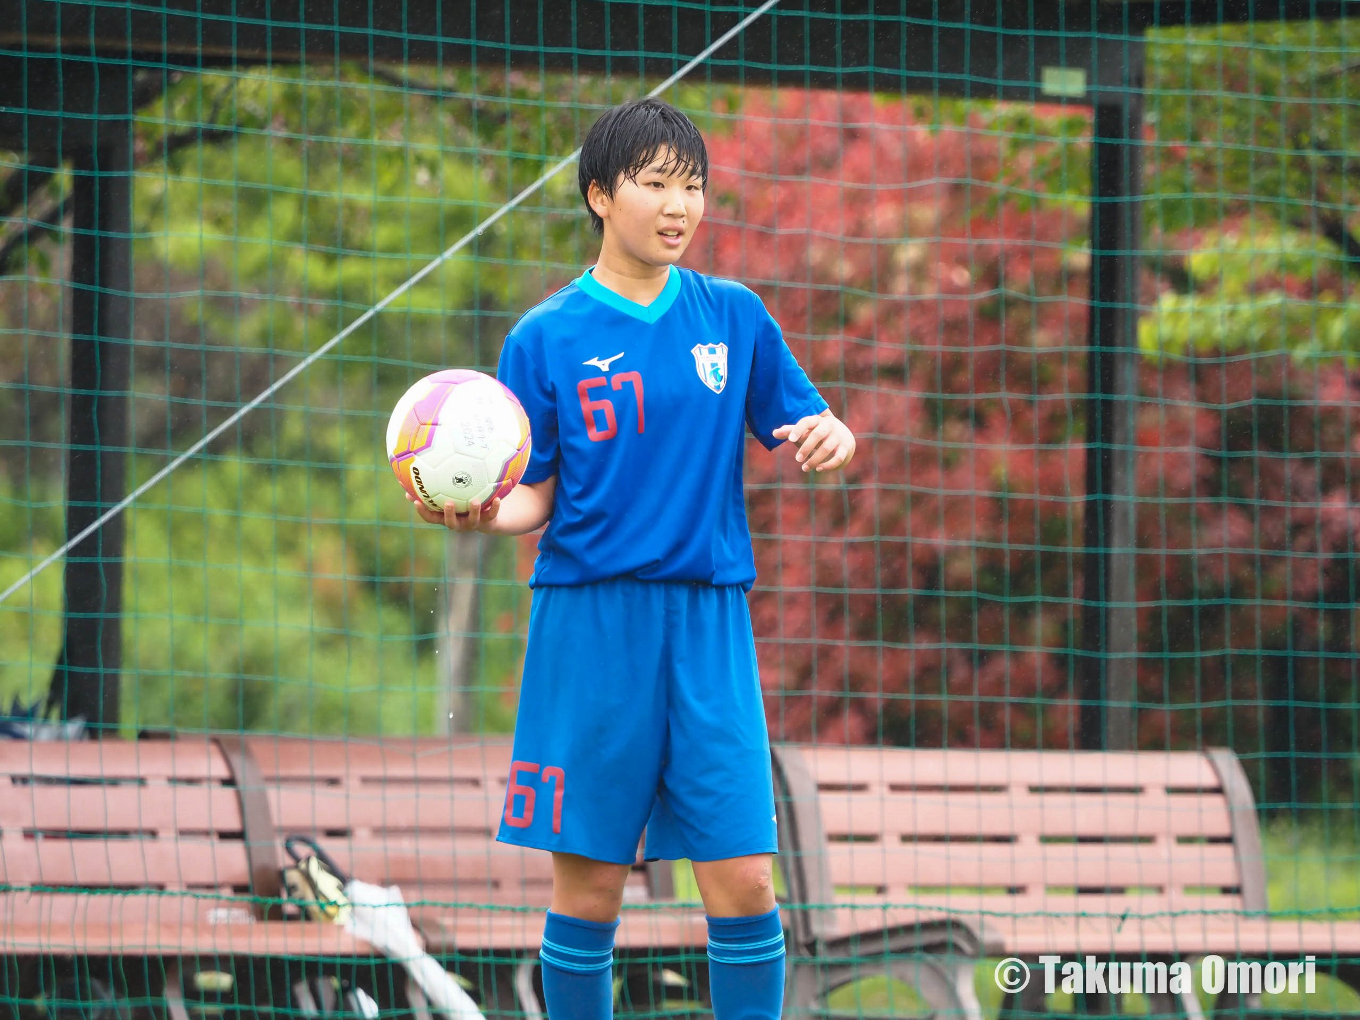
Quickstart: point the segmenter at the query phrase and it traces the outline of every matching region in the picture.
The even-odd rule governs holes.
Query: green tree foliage
[[[1352,19],[1333,22],[1266,23],[1153,32],[1148,46],[1145,103],[1153,157],[1148,164],[1148,191],[1155,196],[1153,223],[1160,232],[1211,227],[1231,213],[1248,209],[1282,228],[1325,237],[1350,261],[1360,259],[1352,234],[1356,224],[1357,187],[1360,182],[1360,103],[1358,99],[1360,28]]]
[[[520,214],[479,236],[343,344],[128,512],[125,714],[129,725],[242,726],[288,731],[427,731],[431,726],[445,538],[434,529],[416,526],[381,452],[387,414],[404,388],[426,371],[450,365],[492,367],[507,325],[587,250],[573,175],[565,171],[543,188]],[[456,71],[417,80],[341,67],[172,76],[136,121],[135,242],[136,304],[131,475],[144,478],[372,306],[574,147],[583,112],[609,96],[603,84],[539,80]],[[68,366],[61,325],[66,253],[35,228],[49,220],[57,241],[70,182],[61,172],[41,177],[16,210],[26,244],[6,244],[10,275],[1,282],[0,384],[24,399],[3,402],[6,443],[0,450],[4,528],[0,545],[0,585],[11,582],[61,543],[64,387]],[[60,639],[60,566],[0,611],[0,695],[42,696]],[[518,632],[520,593],[511,584],[514,550],[493,552],[481,610],[494,626]],[[514,671],[515,641],[486,641],[478,670],[500,687]],[[491,723],[506,724],[504,708],[493,700]]]
[[[522,310],[575,275],[596,249],[568,167],[510,216],[488,229],[128,512],[124,719],[131,726],[242,727],[297,732],[429,732],[438,698],[446,545],[443,533],[416,522],[386,464],[381,445],[388,413],[405,387],[425,372],[453,365],[492,369],[505,331]],[[640,93],[640,82],[483,71],[333,67],[320,62],[301,68],[138,74],[134,185],[135,329],[130,476],[142,480],[364,313],[577,146],[595,110]],[[69,368],[63,309],[69,255],[70,177],[12,154],[0,161],[0,211],[10,219],[0,235],[0,396],[0,445],[0,588],[6,587],[62,543],[65,394]],[[522,581],[530,547],[489,542],[480,562],[471,683],[477,689],[469,725],[508,726],[527,604]],[[0,696],[42,697],[61,639],[61,570],[58,564],[0,609]],[[700,112],[725,91],[698,86],[679,90],[679,103]]]
[[[1301,362],[1315,357],[1341,358],[1349,365],[1360,363],[1360,294],[1356,281],[1339,272],[1339,259],[1315,235],[1280,228],[1253,216],[1228,220],[1219,227],[1200,232],[1182,261],[1188,286],[1181,290],[1162,286],[1150,313],[1139,322],[1139,345],[1145,353],[1211,357],[1224,353],[1268,354],[1286,348]]]
[[[1145,290],[1139,345],[1149,355],[1179,357],[1288,350],[1298,359],[1342,356],[1351,366],[1360,361],[1360,104],[1360,23],[1346,22],[1265,23],[1149,32],[1146,52],[1142,156],[1144,251],[1153,276]],[[969,118],[1001,142],[1006,201],[1021,209],[1035,204],[1078,211],[1073,240],[1084,243],[1092,123],[1084,111],[999,104],[960,104],[946,111],[946,121],[960,123]]]

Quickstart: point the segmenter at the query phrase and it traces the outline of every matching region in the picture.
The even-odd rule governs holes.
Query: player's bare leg
[[[773,891],[771,854],[762,854],[692,864],[708,917],[709,988],[716,1020],[776,1020],[781,1015],[785,974],[785,948],[781,923]]]
[[[630,871],[627,866],[598,861],[571,854],[552,853],[554,880],[551,910],[559,914],[600,923],[611,923],[618,918],[625,884]]]
[[[545,925],[540,961],[546,1004],[551,1020],[607,1020],[612,1014],[613,995],[612,974],[614,935],[629,867],[565,853],[553,852],[554,884],[552,902]]]
[[[741,917],[767,913],[776,907],[772,878],[772,856],[763,854],[706,862],[693,862],[693,870],[707,914],[711,917]]]

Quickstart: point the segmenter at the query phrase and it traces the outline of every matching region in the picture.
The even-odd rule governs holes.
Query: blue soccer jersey
[[[750,587],[756,575],[743,497],[743,459],[745,427],[769,449],[780,444],[772,430],[828,408],[790,352],[778,326],[756,294],[740,284],[672,266],[663,292],[648,306],[637,304],[599,284],[589,271],[527,312],[506,337],[497,375],[520,399],[530,419],[533,450],[523,481],[531,484],[557,475],[555,502],[531,581],[534,586],[580,585],[617,577]]]

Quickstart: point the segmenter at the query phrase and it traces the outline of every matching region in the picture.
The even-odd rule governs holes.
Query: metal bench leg
[[[974,986],[976,959],[958,955],[926,954],[893,962],[889,969],[893,975],[916,988],[937,1016],[962,1020],[983,1020],[983,1011]]]
[[[173,1020],[190,1020],[183,995],[183,972],[178,960],[166,962],[164,973],[164,981],[163,996],[168,1016]]]
[[[818,990],[819,984],[815,959],[789,952],[786,958],[785,1001],[784,1014],[796,1018],[810,1017],[818,1011]]]
[[[853,963],[840,960],[819,960],[814,956],[796,958],[791,955],[786,964],[785,1015],[796,1018],[825,1014],[827,994],[862,977],[883,973],[916,989],[932,1010],[933,1015],[944,1020],[984,1020],[984,1013],[974,987],[975,959],[967,956],[924,953],[878,962]]]
[[[535,959],[526,959],[518,964],[515,969],[514,985],[517,999],[524,1016],[524,1020],[546,1020],[542,1006],[537,997],[533,984],[533,973],[539,962]]]
[[[822,1017],[828,1015],[826,1000],[831,993],[873,970],[863,965],[836,958],[829,959],[819,958],[814,955],[805,958],[794,978],[799,999],[799,1009],[795,1017]],[[786,985],[788,980],[786,971]]]
[[[478,961],[468,968],[475,976],[475,997],[485,1020],[545,1020],[544,1012],[534,989],[532,974],[537,960],[517,958],[512,960]]]

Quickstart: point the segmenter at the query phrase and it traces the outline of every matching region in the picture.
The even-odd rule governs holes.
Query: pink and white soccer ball
[[[522,477],[530,456],[531,442],[528,418],[520,402],[508,388],[490,376],[471,370],[443,370],[421,379],[401,397],[389,420],[386,436],[388,457],[399,481],[406,490],[433,510],[441,511],[450,499],[458,512],[466,512],[470,502],[486,503],[493,497],[504,498]]]

